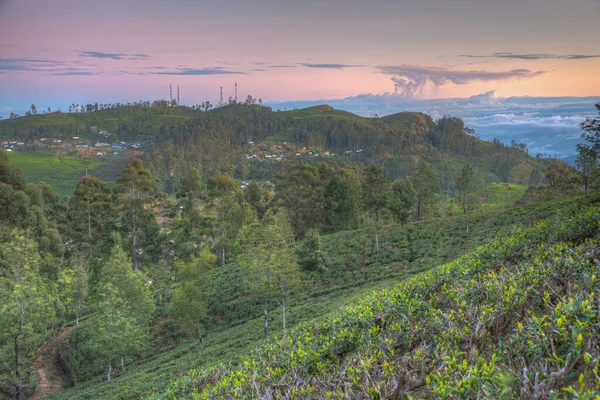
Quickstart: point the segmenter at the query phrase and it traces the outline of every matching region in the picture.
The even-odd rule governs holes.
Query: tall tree
[[[59,280],[61,300],[66,310],[67,315],[71,316],[75,315],[76,325],[79,325],[79,320],[84,310],[88,294],[89,282],[89,275],[87,269],[83,260],[77,257],[72,262],[71,266],[61,271],[60,280]]]
[[[438,177],[434,170],[432,165],[424,160],[421,160],[418,166],[415,174],[410,177],[410,181],[415,191],[416,197],[416,205],[417,219],[420,220],[423,214],[424,208],[436,201],[441,187]]]
[[[119,362],[124,369],[124,360],[142,349],[147,342],[147,326],[151,319],[154,309],[154,305],[149,288],[150,283],[147,277],[140,271],[132,271],[125,253],[120,246],[120,239],[117,234],[116,244],[107,263],[103,267],[99,283],[98,298],[94,304],[94,317],[89,322],[93,334],[86,346],[88,352],[106,363],[107,381],[111,380],[114,364]]]
[[[202,182],[202,177],[198,169],[193,168],[188,171],[184,177],[182,182],[182,186],[180,192],[181,197],[187,197],[188,199],[195,200],[199,199],[201,197],[204,186]]]
[[[203,248],[200,253],[199,257],[195,258],[191,263],[185,264],[181,263],[178,267],[178,277],[179,281],[176,286],[172,301],[169,305],[169,315],[181,324],[184,329],[190,333],[193,333],[199,341],[203,343],[203,338],[202,331],[208,315],[208,304],[212,287],[212,282],[216,259],[217,257],[211,253],[207,248]]]
[[[580,172],[584,185],[585,191],[588,192],[588,186],[590,178],[594,172],[594,170],[598,169],[598,153],[592,146],[583,144],[579,144],[576,146],[578,153],[578,155],[575,162],[578,170]]]
[[[324,211],[327,230],[335,232],[337,231],[357,228],[361,209],[361,188],[360,183],[354,174],[348,170],[340,170],[335,173],[325,188],[324,193]]]
[[[149,242],[152,238],[149,231],[156,231],[156,223],[153,212],[144,207],[150,201],[149,196],[156,186],[154,179],[148,170],[143,167],[140,159],[132,158],[128,163],[122,174],[121,178],[117,182],[114,190],[120,205],[121,220],[124,228],[131,255],[134,270],[140,269],[140,256],[143,251],[144,242]]]
[[[390,210],[396,221],[405,224],[413,213],[416,202],[416,193],[409,179],[405,178],[406,179],[398,179],[393,182],[389,205]]]
[[[35,350],[39,344],[43,333],[55,317],[55,306],[51,286],[40,275],[40,259],[36,243],[14,230],[11,241],[3,243],[0,247],[0,321],[0,381],[12,388],[12,393],[17,400],[25,398],[34,376],[33,361]]]
[[[580,124],[582,131],[582,138],[590,144],[597,154],[600,154],[600,117],[596,118],[588,118]],[[600,103],[596,103],[595,106],[600,116]]]
[[[69,198],[67,209],[69,227],[74,244],[81,247],[83,258],[87,259],[91,247],[95,244],[106,240],[113,227],[113,222],[116,215],[113,206],[111,192],[102,181],[94,177],[88,176],[84,176],[78,183],[72,197]]]
[[[469,204],[469,199],[474,190],[474,176],[472,167],[470,165],[466,165],[461,169],[461,174],[457,180],[456,185],[460,202],[463,209],[463,213],[466,215]]]
[[[369,165],[366,169],[363,180],[362,191],[365,208],[371,217],[378,221],[381,214],[387,207],[391,190],[391,185],[384,173],[381,167],[374,165]]]
[[[265,216],[262,222],[257,221],[242,228],[238,236],[237,243],[238,256],[237,260],[243,268],[247,284],[251,291],[261,297],[263,301],[264,323],[264,335],[268,336],[268,302],[275,301],[281,308],[283,329],[286,330],[286,301],[299,287],[301,280],[298,266],[294,252],[290,247],[293,236],[285,215],[279,214],[274,217]]]
[[[319,271],[324,269],[325,259],[322,247],[321,237],[318,230],[312,230],[308,231],[299,247],[297,251],[298,263],[301,267],[303,269],[307,271]]]

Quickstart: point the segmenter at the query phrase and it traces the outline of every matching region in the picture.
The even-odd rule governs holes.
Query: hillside
[[[597,276],[600,263],[599,208],[597,201],[588,205],[567,207],[552,218],[524,229],[515,229],[512,235],[501,237],[452,262],[408,280],[390,290],[381,291],[325,319],[302,324],[282,339],[260,346],[238,363],[197,369],[172,384],[154,399],[187,398],[396,398],[544,398],[562,396],[573,398],[592,398],[599,395],[600,381],[598,377],[600,324],[597,298],[600,287]]]
[[[293,301],[289,307],[289,325],[297,325],[338,313],[341,307],[353,304],[375,292],[395,286],[401,281],[462,255],[491,240],[498,234],[507,234],[520,224],[530,224],[549,217],[570,203],[549,203],[540,205],[525,206],[501,213],[485,213],[441,221],[425,221],[404,226],[390,225],[385,227],[381,233],[382,252],[375,249],[372,233],[367,230],[349,231],[323,236],[326,264],[323,272],[308,272],[304,274],[307,290],[304,296]],[[124,373],[116,376],[108,384],[102,376],[91,378],[87,375],[97,368],[69,353],[79,339],[86,337],[85,330],[74,330],[63,345],[64,356],[78,376],[78,385],[54,397],[58,399],[92,398],[101,399],[139,397],[164,390],[173,377],[180,377],[192,367],[214,366],[227,361],[237,366],[238,359],[264,341],[261,332],[261,303],[241,285],[240,267],[234,263],[218,268],[215,278],[216,296],[211,307],[214,317],[203,347],[195,339],[178,342],[170,325],[161,325],[158,341],[171,343],[147,351],[143,358],[130,364]],[[271,312],[272,339],[280,337],[282,330],[279,311],[275,306]]]
[[[365,118],[324,105],[297,110],[274,112],[269,108],[254,104],[234,103],[205,111],[198,108],[152,106],[148,103],[100,107],[98,111],[82,113],[53,113],[33,115],[0,121],[0,138],[7,147],[14,144],[16,150],[59,151],[80,154],[83,146],[95,149],[98,143],[119,144],[118,151],[127,156],[144,153],[147,166],[158,179],[162,189],[170,193],[176,191],[184,173],[192,167],[199,168],[207,176],[215,172],[225,172],[243,179],[271,180],[289,163],[322,161],[341,166],[384,163],[387,176],[393,179],[413,174],[415,161],[422,158],[432,163],[438,170],[445,189],[451,191],[462,166],[472,164],[480,183],[507,182],[523,184],[539,183],[548,160],[532,158],[518,148],[507,147],[498,142],[485,142],[470,134],[462,121],[456,118],[445,117],[437,121],[422,113],[404,112],[380,118]],[[91,154],[100,161],[111,161],[113,156],[109,152],[97,158],[96,152],[105,152],[100,147]],[[272,145],[286,148],[281,151],[264,151]],[[164,168],[166,160],[171,164],[168,170]]]

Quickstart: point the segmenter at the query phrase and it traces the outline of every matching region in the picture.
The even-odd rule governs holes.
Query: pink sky
[[[219,87],[223,85],[226,98],[233,94],[234,81],[238,82],[240,98],[250,94],[268,101],[303,99],[327,99],[367,93],[396,92],[405,96],[434,97],[464,97],[492,90],[503,96],[523,95],[542,96],[588,96],[600,94],[600,57],[599,38],[600,2],[596,0],[508,0],[501,2],[486,0],[402,0],[304,0],[300,2],[273,0],[223,0],[218,3],[194,0],[158,1],[109,0],[91,3],[71,0],[38,1],[32,0],[0,0],[0,109],[24,107],[32,102],[65,107],[72,102],[98,102],[167,98],[169,84],[181,87],[183,104],[218,100]]]

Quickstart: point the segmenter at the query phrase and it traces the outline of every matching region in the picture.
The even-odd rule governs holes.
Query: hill
[[[491,143],[480,140],[457,118],[445,117],[437,121],[422,113],[405,112],[378,118],[365,118],[324,105],[299,110],[277,111],[255,104],[234,103],[205,111],[199,108],[151,106],[148,102],[126,105],[111,105],[94,112],[33,115],[0,121],[0,139],[23,141],[23,150],[33,149],[55,151],[56,146],[67,152],[81,142],[91,146],[99,142],[135,144],[147,155],[145,162],[167,192],[172,193],[180,185],[183,173],[193,167],[200,168],[206,176],[218,171],[233,174],[240,178],[271,180],[287,163],[323,161],[337,165],[358,165],[384,162],[387,175],[393,179],[414,173],[415,160],[426,159],[437,167],[445,189],[451,191],[462,166],[472,164],[480,182],[540,183],[547,160],[533,158],[518,148],[507,147],[498,142]],[[267,144],[286,147],[269,160],[261,146]],[[56,138],[60,143],[39,142],[44,138]],[[172,160],[170,171],[164,168],[164,160]]]
[[[322,320],[303,324],[281,339],[258,347],[239,363],[196,369],[153,398],[337,398],[545,398],[563,395],[575,398],[592,398],[598,396],[600,385],[597,370],[600,361],[597,271],[600,264],[599,209],[597,201],[589,205],[567,207],[553,218],[497,239],[458,259],[368,298]]]
[[[425,221],[404,226],[390,225],[384,228],[381,234],[382,251],[376,251],[372,234],[369,230],[348,231],[323,236],[326,264],[323,272],[305,272],[304,279],[307,283],[307,293],[290,304],[288,323],[293,326],[338,313],[341,307],[354,304],[373,293],[396,286],[399,282],[460,256],[491,240],[498,233],[506,235],[518,224],[530,224],[552,216],[559,209],[566,207],[571,203],[549,203],[521,207],[501,213],[485,213],[441,221]],[[229,264],[219,268],[215,275],[216,295],[211,307],[211,314],[215,315],[203,346],[196,340],[177,341],[170,325],[161,325],[158,342],[171,342],[148,350],[144,357],[127,366],[126,370],[108,382],[101,376],[93,377],[94,366],[76,356],[76,343],[86,337],[85,326],[66,337],[63,346],[64,358],[78,379],[77,386],[53,397],[57,399],[91,398],[100,399],[139,397],[164,390],[174,377],[183,377],[187,370],[227,362],[237,365],[239,359],[264,341],[261,332],[261,302],[241,285],[240,265]],[[271,321],[272,339],[280,336],[282,332],[278,307],[274,307]]]

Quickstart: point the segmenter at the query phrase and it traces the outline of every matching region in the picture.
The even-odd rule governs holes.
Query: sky
[[[234,94],[234,82],[238,83],[240,99],[250,94],[269,102],[297,100],[336,99],[369,94],[380,95],[387,93],[405,99],[465,98],[494,90],[498,96],[600,96],[600,0],[261,0],[142,0],[106,0],[91,2],[68,0],[0,0],[0,115],[23,110],[33,102],[39,108],[67,109],[70,103],[133,101],[169,98],[169,84],[180,87],[182,104],[218,101],[221,85],[226,99]]]

